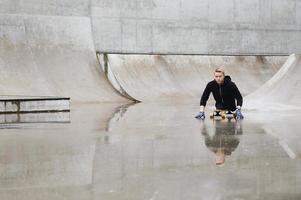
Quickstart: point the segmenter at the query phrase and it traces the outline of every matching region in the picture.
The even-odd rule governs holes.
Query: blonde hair
[[[225,70],[221,67],[218,68],[217,69],[216,67],[215,72],[219,73],[223,73],[221,74],[225,75]]]

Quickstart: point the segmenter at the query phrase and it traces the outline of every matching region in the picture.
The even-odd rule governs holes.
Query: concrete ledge
[[[70,110],[70,98],[62,97],[38,97],[18,96],[0,96],[0,114],[11,113],[29,113],[50,112],[69,112]]]

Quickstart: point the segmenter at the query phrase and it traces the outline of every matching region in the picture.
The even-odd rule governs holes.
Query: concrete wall
[[[92,0],[91,13],[93,17],[93,30],[96,48],[99,51],[122,52],[149,53],[205,54],[282,54],[297,53],[301,52],[301,0],[134,0]]]
[[[133,53],[196,54],[226,54],[230,55],[247,54],[266,54],[271,55],[297,53],[301,53],[301,0],[175,0],[62,0],[58,1],[50,0],[0,0],[0,13],[5,14],[72,16],[84,16],[90,18],[92,25],[92,29],[96,51],[104,52]]]
[[[17,14],[40,15],[48,15],[69,16],[69,15],[76,16],[89,16],[90,10],[90,0],[58,0],[60,1],[54,0],[0,0],[0,13],[7,14]]]
[[[81,3],[78,1],[72,4],[72,1],[52,1],[30,0],[6,1],[0,0],[0,69],[1,73],[0,78],[0,95],[45,96],[55,96],[70,97],[73,103],[90,102],[125,102],[126,100],[116,93],[105,78],[105,74],[101,71],[101,67],[98,62],[95,52],[91,23],[89,15],[89,4],[84,1]]]

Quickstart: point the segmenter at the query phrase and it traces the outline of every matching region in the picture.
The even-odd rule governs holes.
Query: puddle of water
[[[204,121],[193,119],[199,107],[186,105],[150,104],[139,103],[133,106],[107,105],[91,105],[74,107],[70,114],[71,124],[42,124],[26,129],[0,129],[0,198],[11,199],[39,199],[42,194],[43,199],[73,199],[77,197],[84,199],[240,199],[297,199],[301,196],[301,170],[300,125],[297,113],[266,113],[244,112],[245,120],[239,122],[213,121],[208,118]]]

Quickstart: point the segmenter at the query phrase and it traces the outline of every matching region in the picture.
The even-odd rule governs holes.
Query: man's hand
[[[240,120],[244,118],[244,117],[241,112],[241,108],[239,107],[238,106],[235,112],[236,118],[238,120]]]
[[[205,112],[202,111],[198,113],[195,117],[196,119],[200,119],[204,120],[205,118]]]

